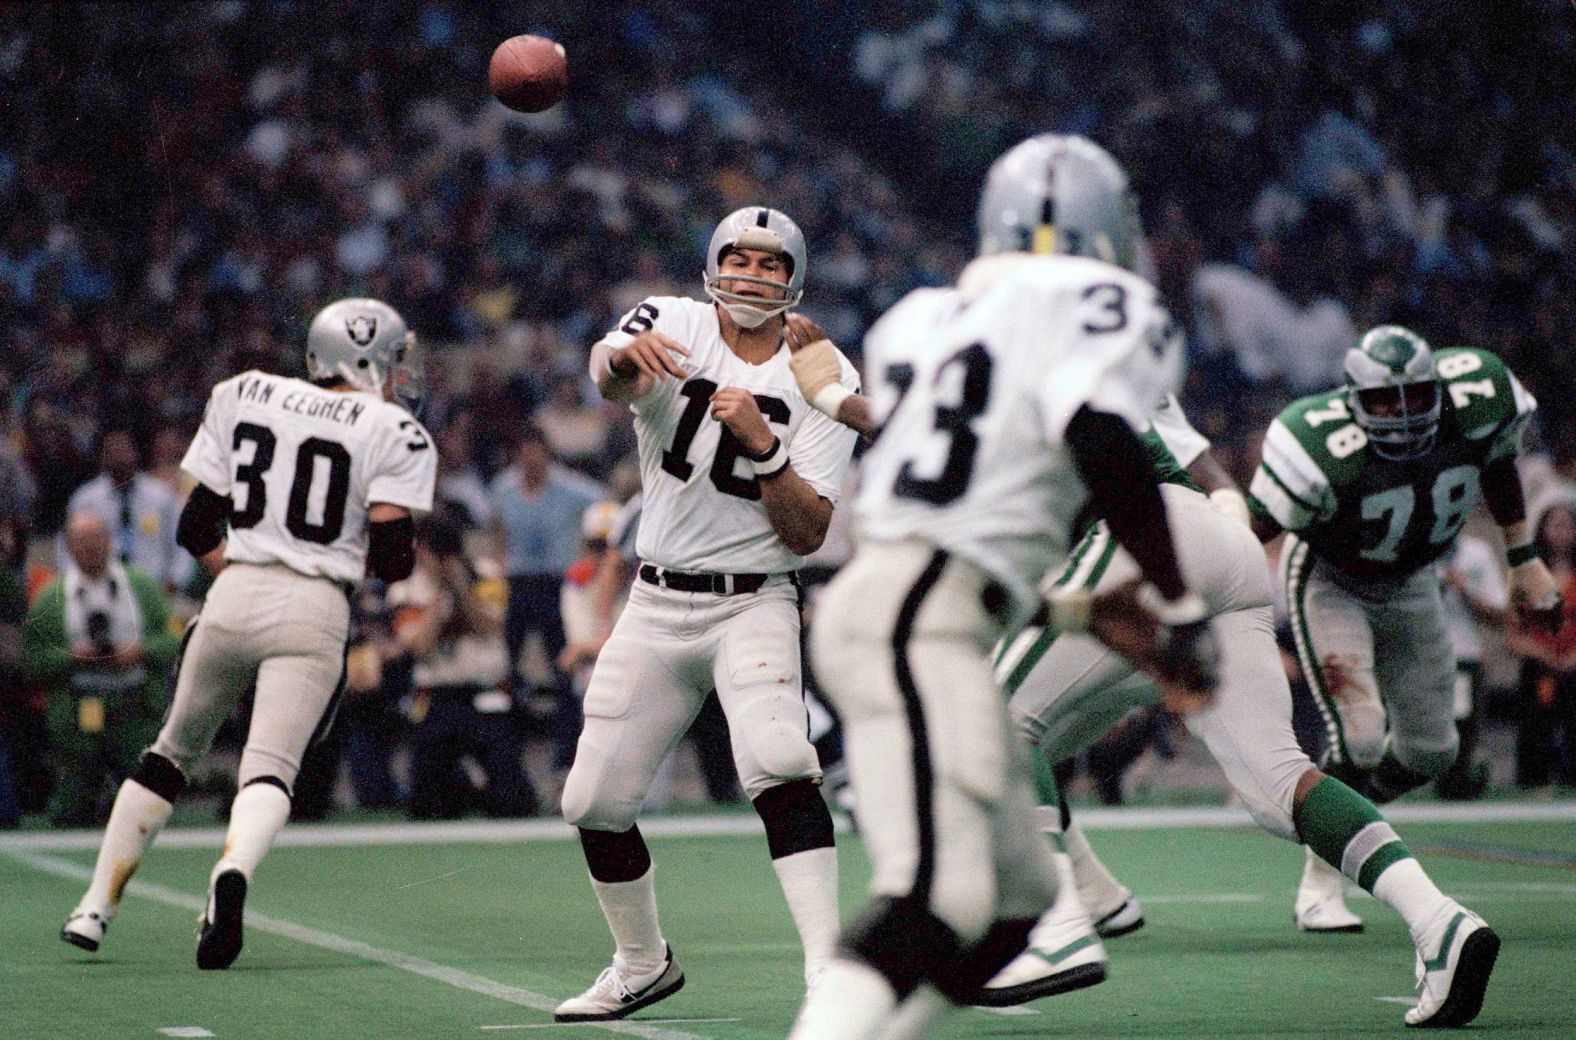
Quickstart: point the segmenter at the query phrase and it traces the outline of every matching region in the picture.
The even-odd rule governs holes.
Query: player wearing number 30
[[[168,818],[190,770],[248,688],[255,687],[251,724],[242,756],[224,851],[213,871],[197,949],[199,968],[227,968],[241,951],[243,902],[254,871],[289,816],[292,790],[307,745],[330,725],[342,675],[349,616],[348,589],[368,572],[389,582],[409,575],[414,559],[412,514],[431,509],[437,465],[431,438],[410,412],[393,401],[419,382],[414,338],[393,308],[373,299],[346,299],[321,310],[309,327],[306,360],[310,381],[249,371],[217,385],[181,468],[199,482],[180,518],[177,541],[218,575],[185,641],[173,702],[159,736],[117,794],[89,889],[60,932],[65,942],[95,951],[131,875]]]
[[[554,1012],[559,1022],[618,1019],[676,992],[685,979],[659,927],[650,855],[635,822],[658,765],[689,727],[709,690],[715,689],[728,720],[738,777],[765,825],[770,853],[803,945],[808,983],[832,955],[837,929],[836,860],[830,815],[819,794],[819,761],[808,739],[800,663],[800,619],[793,573],[822,540],[850,463],[856,435],[812,408],[795,385],[785,335],[802,335],[805,319],[785,313],[799,302],[806,273],[805,242],[796,224],[776,210],[752,206],[726,217],[712,234],[704,284],[712,303],[668,296],[644,301],[592,349],[591,370],[604,398],[630,404],[634,414],[644,493],[636,550],[641,561],[627,606],[598,657],[584,700],[585,725],[561,800],[566,821],[578,826],[593,887],[616,943],[613,962],[585,993],[564,1002]],[[839,360],[841,379],[852,389],[858,381],[847,360]]]
[[[1458,738],[1453,713],[1454,659],[1438,582],[1430,565],[1452,546],[1480,492],[1506,540],[1513,603],[1532,618],[1558,618],[1554,580],[1532,549],[1516,462],[1522,431],[1537,403],[1497,356],[1466,347],[1433,353],[1421,337],[1395,325],[1371,329],[1346,356],[1346,387],[1295,401],[1270,426],[1249,498],[1256,533],[1267,539],[1282,528],[1290,532],[1282,553],[1282,576],[1300,663],[1326,721],[1325,770],[1381,804],[1447,771],[1458,753]],[[1294,911],[1298,926],[1309,931],[1358,931],[1362,922],[1345,907],[1342,875],[1310,853]]]

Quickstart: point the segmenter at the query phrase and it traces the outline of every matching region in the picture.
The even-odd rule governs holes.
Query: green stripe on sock
[[[1360,868],[1357,882],[1361,888],[1371,893],[1376,882],[1385,869],[1401,860],[1413,858],[1406,844],[1398,839],[1387,843],[1370,855]]]
[[[1375,806],[1341,781],[1327,776],[1313,787],[1295,813],[1295,821],[1300,838],[1317,856],[1339,869],[1346,846],[1361,831],[1370,824],[1382,821],[1383,817]]]

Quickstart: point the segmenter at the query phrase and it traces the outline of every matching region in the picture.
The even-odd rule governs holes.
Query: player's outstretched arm
[[[683,380],[687,375],[676,358],[690,355],[688,349],[664,334],[651,329],[634,336],[631,341],[615,348],[602,341],[593,346],[591,356],[591,373],[604,399],[618,403],[630,403],[644,396],[658,382],[667,377]]]
[[[1160,672],[1185,688],[1207,693],[1216,686],[1219,651],[1208,625],[1208,609],[1197,595],[1188,592],[1182,577],[1150,456],[1130,426],[1120,416],[1084,407],[1068,422],[1064,437],[1097,514],[1105,520],[1117,542],[1127,550],[1164,600],[1157,611],[1158,619],[1169,628],[1163,635],[1159,663]]]
[[[803,556],[813,552],[823,543],[834,507],[794,470],[784,443],[771,432],[752,394],[740,388],[728,387],[719,390],[712,396],[712,417],[723,423],[744,446],[755,469],[763,506],[774,530],[793,553]]]
[[[791,353],[790,365],[801,393],[817,410],[866,437],[874,436],[876,428],[869,399],[841,384],[841,362],[836,347],[819,326],[802,315],[790,313],[785,322],[785,338]]]
[[[1514,456],[1506,456],[1486,464],[1482,472],[1482,486],[1485,503],[1499,526],[1506,546],[1511,605],[1521,623],[1557,633],[1564,622],[1564,603],[1552,574],[1536,552],[1526,516],[1525,496]]]

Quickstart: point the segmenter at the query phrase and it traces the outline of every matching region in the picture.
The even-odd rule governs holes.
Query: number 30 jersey
[[[1452,545],[1477,501],[1481,470],[1488,463],[1518,454],[1523,430],[1537,403],[1498,357],[1477,348],[1454,348],[1435,353],[1436,369],[1443,393],[1439,424],[1433,448],[1419,459],[1391,460],[1376,453],[1350,414],[1343,389],[1301,398],[1283,411],[1265,434],[1261,463],[1250,485],[1249,509],[1298,534],[1319,557],[1351,577],[1396,581],[1435,561]]]
[[[794,471],[835,507],[846,482],[857,434],[814,409],[801,395],[789,365],[790,354],[785,344],[765,364],[753,365],[738,357],[723,340],[714,304],[681,297],[654,297],[640,303],[602,342],[614,349],[625,345],[640,333],[653,328],[686,347],[691,353],[676,360],[688,374],[684,380],[664,378],[633,403],[643,488],[643,506],[636,547],[641,560],[673,570],[720,573],[787,573],[804,562],[781,541],[766,515],[756,478],[741,443],[711,413],[710,397],[720,388],[735,387],[751,391],[769,428],[786,446]],[[842,358],[843,385],[858,390],[858,376],[850,363]]]
[[[1182,334],[1148,282],[1122,269],[1090,258],[1003,256],[978,259],[965,272],[959,289],[921,289],[908,295],[872,327],[865,342],[866,374],[881,433],[864,458],[855,514],[861,540],[923,539],[976,564],[1005,584],[1025,612],[1036,599],[1035,587],[1045,573],[1065,559],[1089,497],[1064,442],[1065,428],[1081,407],[1120,415],[1136,430],[1147,429],[1150,406],[1173,389],[1181,368]]]
[[[230,562],[285,565],[304,575],[354,583],[364,577],[369,505],[382,502],[422,514],[433,507],[437,455],[428,432],[405,410],[370,393],[326,390],[303,380],[266,374],[253,370],[223,381],[213,389],[200,427],[181,464],[183,470],[211,490],[232,500],[225,558]]]

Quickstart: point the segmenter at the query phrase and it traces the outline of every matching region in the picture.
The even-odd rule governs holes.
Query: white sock
[[[1439,911],[1449,900],[1430,879],[1415,858],[1408,857],[1397,861],[1384,870],[1373,884],[1372,895],[1396,911],[1406,922],[1415,942],[1436,919]]]
[[[259,862],[269,850],[288,819],[291,806],[290,797],[281,789],[269,783],[251,783],[241,788],[232,804],[224,852],[214,869],[211,881],[224,871],[239,868],[249,883]]]
[[[772,861],[802,943],[807,973],[829,961],[835,954],[840,925],[838,907],[838,866],[836,848],[825,847],[802,851]]]
[[[880,973],[862,962],[839,957],[832,959],[817,986],[808,994],[788,1040],[873,1040],[887,1023],[897,1005],[896,995],[890,984]]]
[[[615,958],[635,974],[648,974],[660,968],[666,956],[666,944],[660,931],[654,887],[654,865],[639,878],[626,882],[602,882],[592,879],[592,885],[616,943]]]
[[[82,909],[111,917],[119,905],[125,886],[171,814],[173,804],[134,780],[128,779],[122,784],[116,797],[104,835],[89,888],[78,905]]]
[[[939,991],[927,984],[923,984],[899,1005],[889,1018],[886,1026],[878,1035],[878,1040],[916,1040],[926,1032],[928,1028],[949,1011],[953,1006]]]
[[[1131,896],[1131,892],[1121,884],[1097,857],[1078,825],[1074,822],[1062,834],[1079,892],[1092,917],[1096,922],[1118,909]]]

